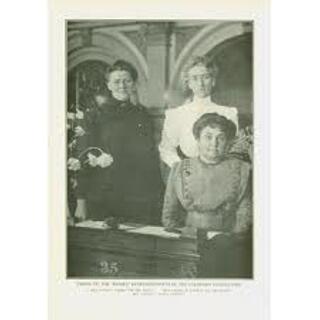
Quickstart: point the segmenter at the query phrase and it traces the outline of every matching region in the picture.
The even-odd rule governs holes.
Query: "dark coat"
[[[98,147],[113,157],[114,163],[109,168],[91,167],[83,170],[78,180],[78,197],[87,199],[90,219],[100,219],[110,216],[121,217],[125,220],[144,223],[156,223],[160,222],[161,183],[158,152],[154,142],[153,126],[150,117],[142,105],[134,105],[129,102],[121,102],[110,98],[107,103],[95,112],[87,117],[86,128],[87,134],[83,137],[81,144],[81,150],[91,146]]]

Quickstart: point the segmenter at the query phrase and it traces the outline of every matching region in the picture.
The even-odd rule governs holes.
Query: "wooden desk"
[[[97,229],[81,227],[68,227],[68,261],[67,274],[69,278],[182,278],[188,278],[197,276],[198,265],[200,257],[198,253],[197,242],[195,239],[182,238],[169,238],[155,234],[146,234],[138,230],[123,230]]]

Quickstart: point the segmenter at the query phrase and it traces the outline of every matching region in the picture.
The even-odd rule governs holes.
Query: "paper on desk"
[[[207,234],[207,239],[209,240],[213,239],[216,235],[223,233],[219,231],[208,231]]]
[[[89,228],[96,229],[110,229],[110,227],[105,224],[104,221],[99,221],[85,220],[74,225],[77,227]],[[120,230],[128,230],[134,228],[131,226],[120,224],[118,228]]]
[[[118,229],[121,230],[125,230],[128,232],[142,234],[158,236],[168,238],[180,238],[182,234],[172,232],[168,232],[164,230],[164,227],[160,226],[140,226],[140,227],[129,225],[120,224]],[[111,229],[103,222],[105,221],[99,221],[85,220],[74,225],[77,227],[89,228],[94,229]],[[207,233],[207,237],[209,240],[215,237],[217,235],[222,233],[218,231],[208,231]]]
[[[128,230],[127,231],[127,232],[134,233],[149,235],[151,235],[168,238],[180,238],[181,235],[178,233],[168,232],[164,230],[164,227],[160,226],[141,226],[143,227],[138,227],[134,229]]]

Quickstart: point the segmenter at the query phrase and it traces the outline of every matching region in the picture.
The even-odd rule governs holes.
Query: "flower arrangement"
[[[230,152],[239,154],[243,154],[248,156],[250,161],[252,161],[253,153],[253,142],[254,138],[253,134],[253,130],[252,126],[248,126],[240,129],[237,137],[233,143]]]
[[[73,157],[72,157],[68,159],[68,169],[72,171],[78,171],[84,167],[87,163],[90,167],[98,167],[105,168],[109,166],[113,163],[113,159],[112,156],[106,153],[101,149],[96,147],[90,147],[81,152],[77,159]],[[100,155],[95,155],[90,151],[98,151]],[[86,159],[82,159],[86,157]]]
[[[102,62],[96,61],[86,61],[78,65],[68,73],[68,105],[66,118],[67,136],[67,167],[68,171],[67,180],[68,185],[67,192],[67,205],[68,219],[73,219],[77,204],[76,190],[81,173],[87,170],[102,170],[113,163],[113,158],[109,155],[97,145],[91,145],[87,144],[91,126],[99,116],[99,107],[105,102],[108,90],[105,84],[105,72],[108,65]]]
[[[69,171],[70,181],[73,188],[76,188],[77,184],[76,177],[76,173],[85,168],[96,168],[94,167],[106,168],[112,165],[113,161],[113,157],[100,148],[96,147],[88,147],[81,151],[81,139],[85,139],[89,133],[86,124],[94,110],[89,108],[84,111],[78,106],[71,106],[70,110],[67,114],[68,145],[68,156],[67,167]]]

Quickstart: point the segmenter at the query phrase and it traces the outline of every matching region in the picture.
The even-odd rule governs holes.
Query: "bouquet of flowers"
[[[109,166],[113,163],[113,159],[111,155],[104,152],[101,148],[95,147],[89,147],[84,150],[79,150],[79,140],[83,137],[89,133],[86,131],[85,122],[85,116],[92,111],[89,109],[86,110],[86,113],[78,107],[73,107],[72,105],[71,110],[75,109],[73,110],[76,112],[68,112],[67,115],[68,143],[68,159],[67,164],[70,171],[76,172],[86,167],[98,167],[105,168]]]
[[[67,130],[68,152],[67,169],[68,167],[68,184],[71,188],[68,188],[68,202],[72,212],[75,207],[76,200],[75,197],[75,190],[78,184],[77,181],[78,175],[83,169],[87,170],[93,168],[106,168],[112,165],[113,161],[112,156],[100,148],[94,146],[86,147],[85,143],[83,147],[83,141],[85,141],[89,133],[88,124],[94,116],[94,112],[93,108],[83,108],[74,105],[69,108],[69,112],[67,114]],[[70,217],[70,213],[68,213],[68,217]]]

